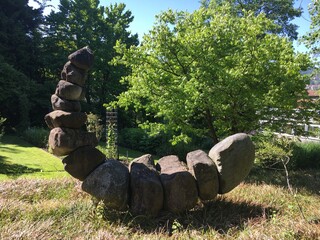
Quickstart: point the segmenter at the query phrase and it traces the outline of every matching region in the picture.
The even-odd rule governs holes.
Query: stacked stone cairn
[[[185,161],[181,161],[177,156],[173,155],[162,157],[156,164],[149,153],[131,161],[128,167],[116,159],[106,159],[105,155],[95,148],[98,142],[94,134],[83,130],[86,120],[86,114],[81,112],[80,101],[84,99],[84,88],[87,72],[93,63],[93,54],[89,48],[85,47],[69,55],[69,60],[64,67],[55,93],[51,98],[53,111],[45,116],[45,121],[50,129],[49,146],[54,154],[58,156],[65,156],[62,161],[65,169],[68,173],[82,182],[82,190],[103,201],[107,208],[123,211],[129,209],[135,215],[157,216],[162,209],[175,213],[180,213],[193,208],[199,200],[206,201],[215,199],[218,194],[224,194],[230,191],[240,184],[248,174],[252,167],[255,155],[254,145],[247,134],[239,133],[228,137],[214,146],[208,154],[201,150],[197,150],[187,154]]]

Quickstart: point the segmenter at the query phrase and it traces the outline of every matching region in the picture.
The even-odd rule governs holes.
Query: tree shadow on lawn
[[[320,195],[320,173],[319,169],[310,169],[306,170],[296,170],[298,171],[289,170],[289,180],[291,185],[293,189],[297,189],[299,193],[301,190],[310,194]],[[253,168],[250,173],[248,177],[245,179],[245,183],[258,184],[266,184],[279,186],[288,188],[285,170],[280,168],[279,169],[257,168]]]
[[[173,233],[185,230],[184,229],[201,231],[205,232],[214,230],[222,234],[227,234],[229,230],[237,230],[245,228],[247,221],[258,222],[271,218],[272,214],[278,210],[246,202],[233,202],[224,198],[223,196],[219,196],[216,200],[208,202],[205,205],[199,204],[193,209],[182,214],[174,214],[163,210],[157,218],[149,218],[145,216],[133,216],[128,212],[117,212],[113,210],[105,209],[104,212],[104,220],[113,223],[121,223],[129,227],[134,231],[141,231],[145,233],[167,233],[170,237]]]
[[[1,138],[0,143],[0,148],[2,148],[12,150],[12,148],[2,146],[8,144],[10,145],[13,145],[25,148],[34,147],[36,147],[22,138],[16,135],[5,135]],[[14,150],[16,150],[15,148]]]
[[[36,168],[30,168],[23,165],[10,163],[11,162],[6,161],[6,157],[0,155],[0,174],[5,174],[10,177],[14,178],[19,176],[23,174],[29,173],[40,172],[41,170],[42,169]]]

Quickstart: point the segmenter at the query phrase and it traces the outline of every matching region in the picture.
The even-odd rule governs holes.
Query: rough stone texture
[[[93,54],[90,48],[88,47],[84,47],[69,55],[68,58],[73,64],[79,68],[86,70],[87,70],[92,66],[94,58]]]
[[[56,127],[58,128],[53,128],[50,132],[49,139],[48,144],[49,142],[49,146],[52,150],[54,155],[61,156],[67,155],[76,149],[83,146],[95,146],[99,143],[94,133],[82,131],[83,130]]]
[[[173,155],[172,155],[161,158],[157,164],[157,168],[160,172],[160,178],[163,186],[164,192],[164,209],[168,210],[174,213],[178,213],[193,208],[197,202],[198,196],[196,183],[194,178],[191,174],[187,169],[184,163],[180,161],[178,157]]]
[[[81,101],[86,101],[84,102],[88,101],[86,99],[86,95],[87,91],[85,87],[82,87],[82,91],[79,99]]]
[[[62,162],[64,163],[64,168],[69,174],[78,179],[81,181],[85,180],[85,179],[91,172],[105,161],[106,157],[104,154],[97,149],[91,146],[86,146],[78,148],[75,151],[71,152],[68,156],[64,158]]]
[[[62,99],[57,96],[58,95],[53,94],[51,97],[51,101],[53,110],[61,110],[69,112],[80,112],[81,110],[81,105],[79,101],[71,101]]]
[[[61,127],[78,129],[85,125],[87,119],[87,115],[85,113],[79,112],[66,112],[61,110],[57,110],[47,114],[45,117],[45,121],[48,127],[51,129],[58,127]]]
[[[255,148],[250,138],[247,134],[239,133],[228,137],[214,146],[209,152],[209,156],[215,163],[217,167],[219,180],[219,193],[222,194],[226,193],[230,191],[241,183],[248,174],[252,168],[255,156]]]
[[[82,189],[86,192],[100,200],[103,200],[106,207],[118,210],[125,210],[128,204],[129,190],[129,173],[128,168],[118,161],[113,159],[109,159],[97,168],[83,181],[82,185]]]
[[[76,100],[76,101],[80,100],[82,91],[82,87],[79,86],[70,82],[68,82],[64,80],[60,80],[57,85],[55,93],[58,96],[63,99],[70,100]]]
[[[78,68],[69,61],[65,64],[63,69],[61,73],[61,77],[62,79],[80,86],[83,87],[85,84],[87,77],[87,73],[85,70],[81,69]]]
[[[159,212],[163,206],[163,190],[159,175],[155,167],[154,162],[150,154],[146,154],[132,161],[129,166],[130,176],[130,184],[131,194],[130,209],[133,214],[138,215],[142,215],[157,216]]]
[[[186,159],[189,170],[196,180],[197,185],[198,189],[198,193],[201,200],[212,200],[217,196],[219,188],[219,184],[217,168],[212,160],[203,150],[197,150],[192,152],[188,153]]]

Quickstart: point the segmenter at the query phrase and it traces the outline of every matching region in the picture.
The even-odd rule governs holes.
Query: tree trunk
[[[216,131],[213,125],[213,118],[211,113],[209,109],[206,109],[205,117],[207,122],[207,124],[209,131],[209,135],[213,141],[213,145],[217,144],[219,141],[219,140],[217,136]]]

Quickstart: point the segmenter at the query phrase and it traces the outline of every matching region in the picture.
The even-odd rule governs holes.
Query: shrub
[[[288,163],[291,158],[293,154],[293,149],[295,145],[295,141],[282,136],[277,136],[270,132],[265,132],[257,135],[252,138],[255,144],[256,150],[255,164],[260,167],[282,167],[283,162]]]
[[[161,132],[156,135],[148,135],[147,131],[143,129],[139,128],[125,128],[120,131],[119,140],[119,145],[146,153],[155,154],[159,156],[159,157],[167,155],[178,155],[181,160],[185,159],[187,153],[196,149],[201,149],[204,147],[211,146],[208,148],[209,150],[212,146],[210,142],[209,144],[207,139],[202,139],[194,137],[192,142],[190,143],[179,142],[178,144],[174,145],[170,144],[171,135],[168,133]]]
[[[297,143],[293,150],[292,163],[292,167],[296,169],[303,169],[320,168],[320,145],[319,143],[311,142],[299,142],[301,143]]]
[[[92,113],[88,113],[90,114],[87,114],[87,118],[86,127],[88,132],[92,132],[95,133],[96,136],[97,138],[99,142],[101,138],[103,133],[103,125],[101,124],[101,120],[98,115]]]
[[[118,151],[117,142],[117,138],[114,126],[115,125],[111,123],[107,126],[106,141],[106,157],[110,159],[118,159]]]
[[[49,130],[39,127],[33,127],[26,129],[22,134],[25,139],[25,140],[38,147],[43,148],[47,148],[48,137],[49,135]]]
[[[144,152],[149,152],[155,154],[156,154],[155,148],[160,145],[160,140],[159,136],[149,136],[145,130],[138,128],[125,128],[120,131],[119,141],[119,145],[132,149]]]

